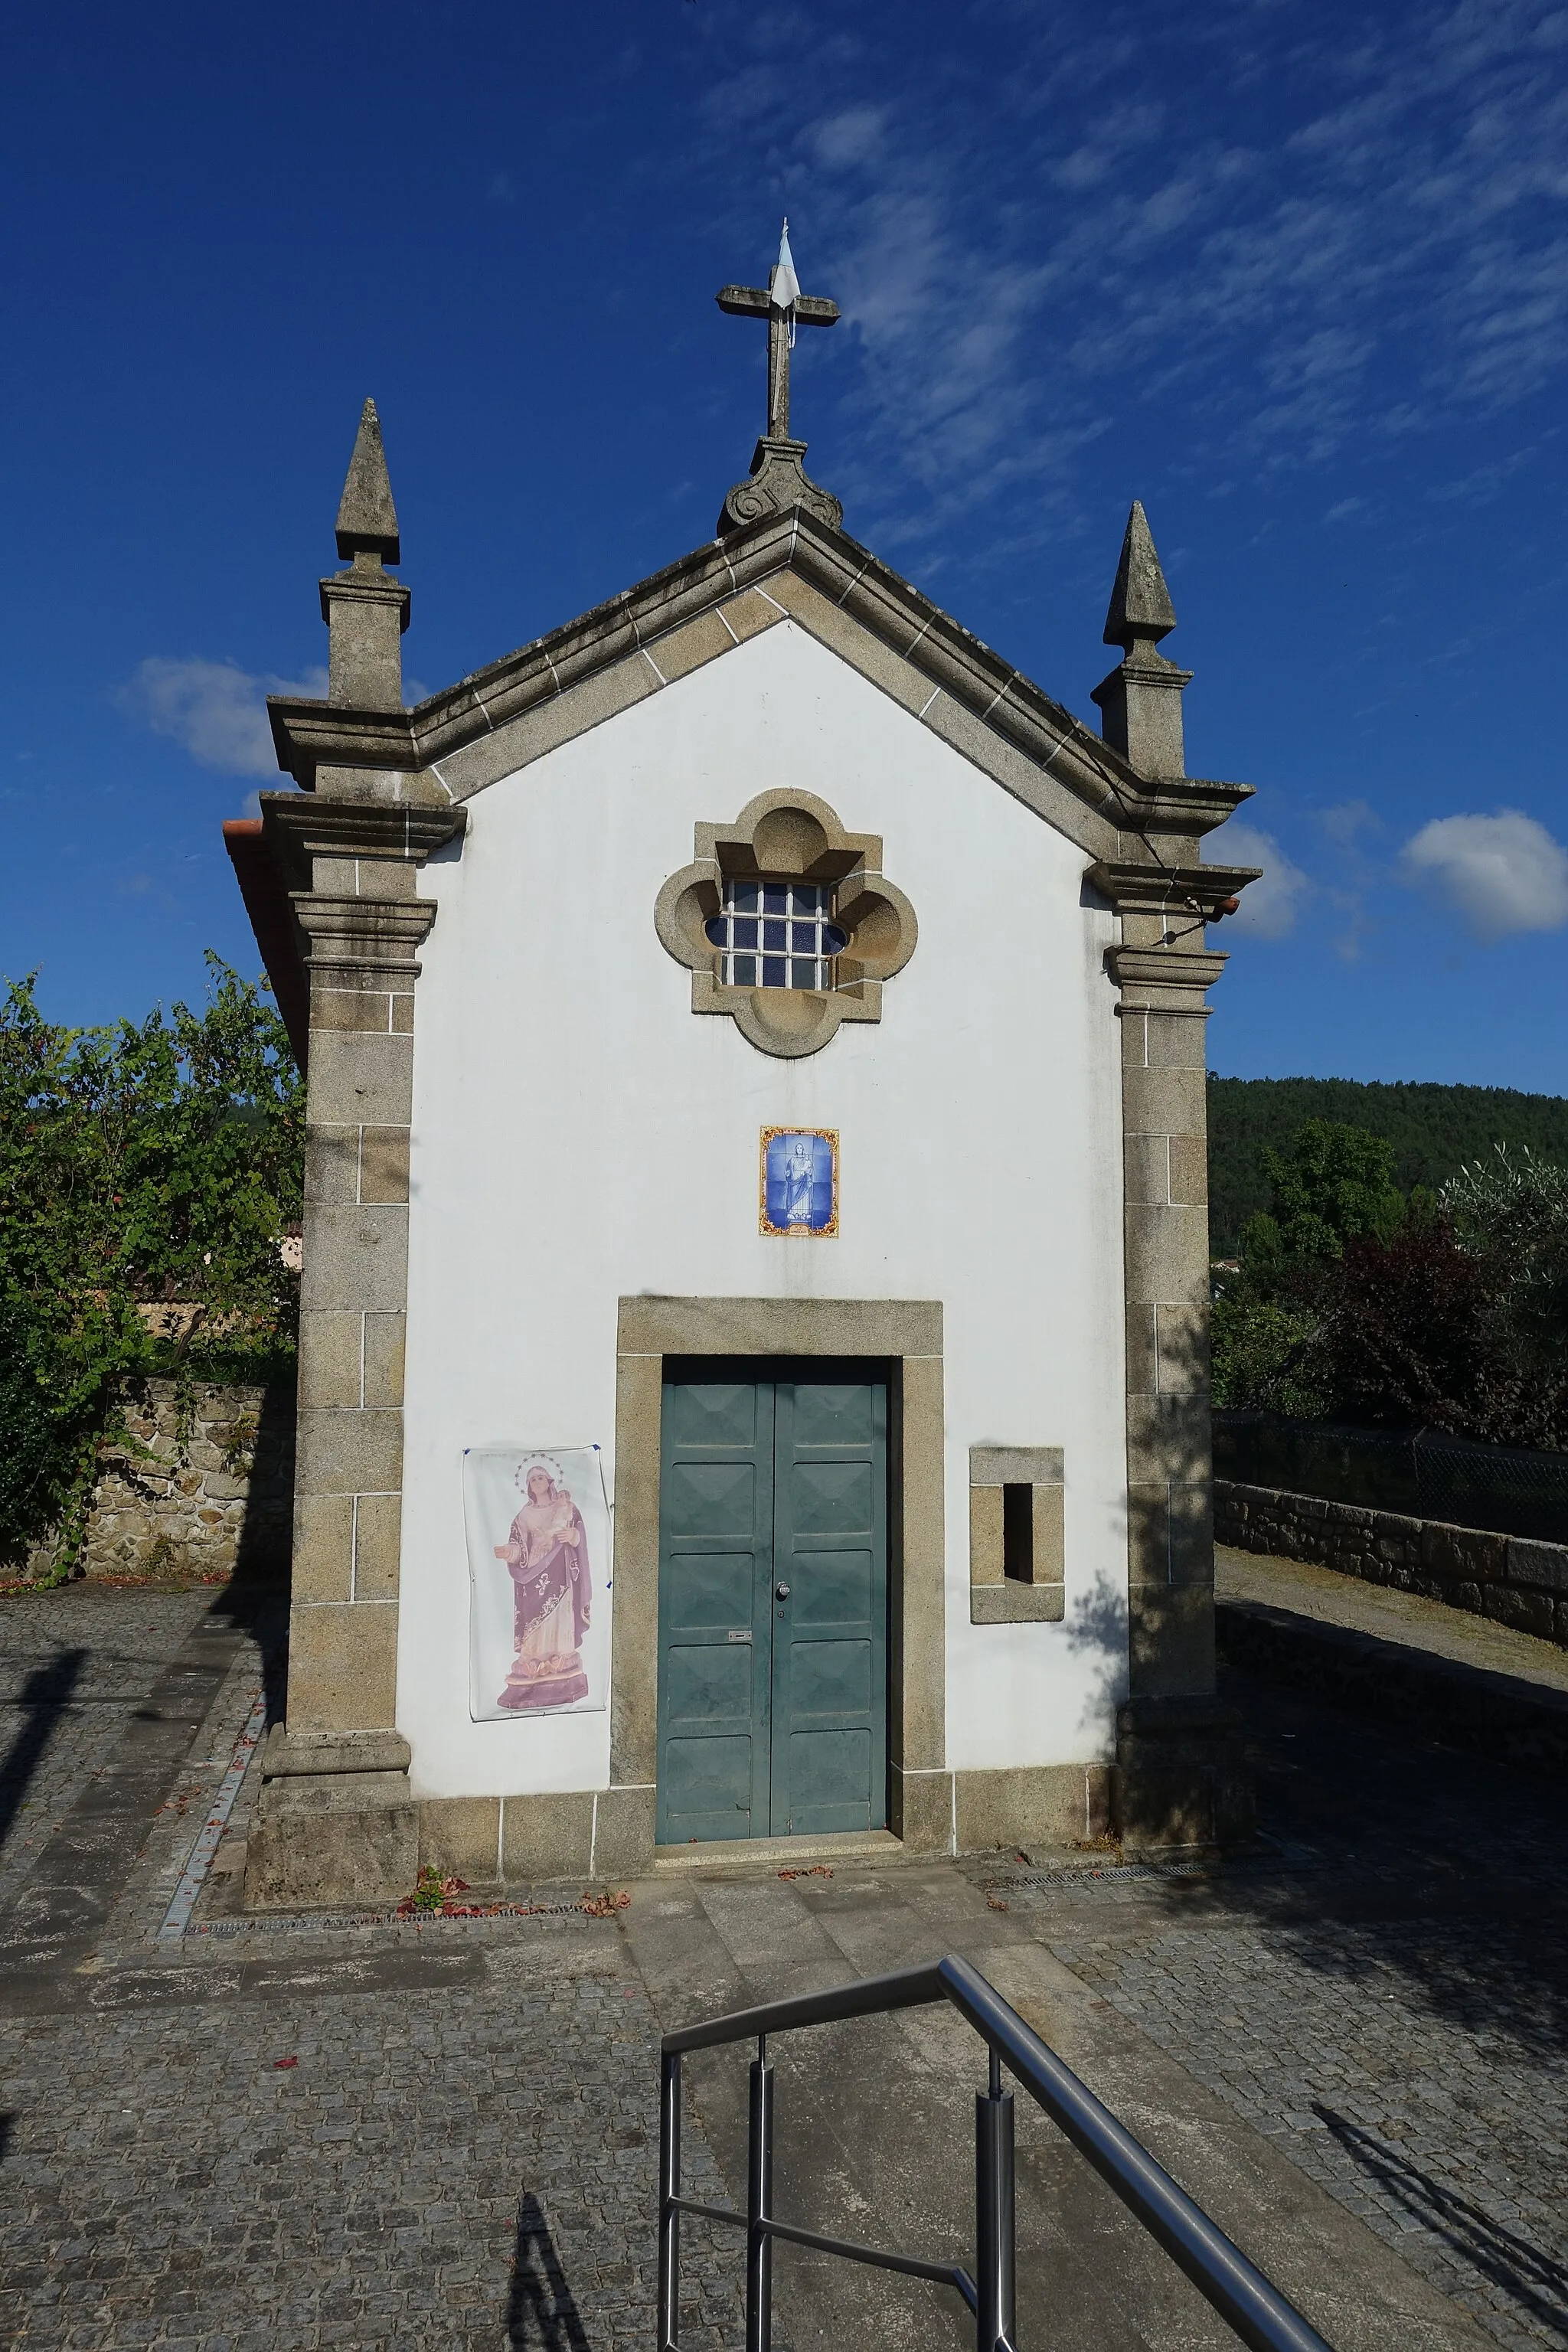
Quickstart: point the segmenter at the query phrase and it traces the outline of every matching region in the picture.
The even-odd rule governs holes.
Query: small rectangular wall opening
[[[1061,1448],[978,1445],[970,1447],[970,1614],[972,1623],[991,1625],[1061,1621],[1065,1613],[1065,1518],[1064,1459]]]
[[[1003,1578],[1026,1583],[1034,1582],[1034,1489],[1031,1484],[1005,1482],[1003,1488]]]

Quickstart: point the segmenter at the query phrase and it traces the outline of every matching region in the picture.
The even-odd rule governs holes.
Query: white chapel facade
[[[272,702],[279,761],[295,782],[226,835],[309,1086],[295,1550],[286,1720],[271,1733],[247,1862],[247,1901],[258,1907],[401,1896],[425,1862],[479,1885],[630,1877],[692,1843],[867,1841],[923,1853],[1090,1839],[1113,1826],[1134,1843],[1212,1842],[1247,1826],[1235,1723],[1215,1696],[1206,1325],[1204,998],[1223,965],[1207,931],[1250,876],[1199,854],[1247,789],[1185,777],[1179,670],[1156,650],[1174,622],[1142,508],[1133,508],[1105,633],[1123,656],[1097,692],[1104,733],[1094,734],[853,541],[788,432],[788,304],[769,289],[725,289],[723,305],[769,320],[769,426],[710,542],[583,618],[405,710],[398,646],[409,606],[378,419],[367,402],[338,517],[328,698]],[[832,323],[789,279],[796,324]]]

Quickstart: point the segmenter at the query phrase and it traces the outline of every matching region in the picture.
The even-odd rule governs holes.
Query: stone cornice
[[[1106,969],[1121,988],[1143,994],[1176,990],[1204,992],[1217,981],[1229,959],[1225,953],[1179,946],[1113,947],[1106,951]]]
[[[326,576],[318,583],[322,620],[330,620],[332,603],[359,603],[380,606],[394,605],[398,609],[400,633],[406,633],[411,610],[411,590],[407,585],[384,572],[348,571]]]
[[[310,790],[320,765],[422,772],[630,656],[647,655],[657,677],[658,640],[751,587],[765,591],[769,578],[791,571],[967,714],[1056,781],[1098,817],[1136,839],[1149,830],[1198,835],[1221,822],[1251,791],[1244,785],[1140,777],[1115,750],[917,590],[841,531],[798,508],[703,546],[632,589],[406,711],[385,711],[272,697],[268,708],[280,765]]]
[[[437,907],[432,899],[384,899],[302,891],[289,894],[296,916],[309,941],[308,960],[312,968],[350,968],[392,974],[405,987],[419,970],[415,953],[433,925]]]
[[[1207,922],[1230,910],[1228,903],[1248,883],[1258,878],[1263,869],[1200,865],[1172,866],[1128,860],[1103,860],[1090,866],[1086,877],[1120,915],[1164,916],[1173,911],[1201,916]]]
[[[265,832],[289,870],[308,880],[311,860],[318,856],[418,863],[466,828],[467,812],[459,805],[433,806],[402,802],[338,801],[312,793],[281,793],[260,795]]]
[[[1128,828],[1132,839],[1126,845],[1129,865],[1140,864],[1138,850],[1146,846],[1140,837],[1144,835],[1174,835],[1196,840],[1223,824],[1241,803],[1254,795],[1254,786],[1208,779],[1183,777],[1146,781],[1141,785],[1136,826]]]

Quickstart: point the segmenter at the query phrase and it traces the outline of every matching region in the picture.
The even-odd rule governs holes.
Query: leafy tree
[[[1336,1263],[1320,1270],[1314,1287],[1319,1315],[1317,1360],[1339,1412],[1353,1421],[1421,1426],[1473,1433],[1490,1381],[1492,1286],[1487,1265],[1464,1249],[1447,1220],[1412,1224],[1389,1243],[1370,1235],[1350,1240]]]
[[[1387,1142],[1310,1121],[1287,1154],[1274,1153],[1274,1213],[1253,1219],[1240,1271],[1215,1302],[1213,1331],[1215,1402],[1318,1417],[1439,1429],[1494,1443],[1553,1449],[1568,1444],[1568,1172],[1528,1152],[1499,1151],[1462,1171],[1436,1200],[1419,1187],[1405,1204],[1393,1183]]]
[[[69,1030],[44,1019],[29,980],[10,984],[0,1008],[0,1407],[7,1460],[0,1476],[0,1553],[26,1547],[82,1496],[119,1378],[169,1367],[172,1351],[139,1309],[160,1301],[186,1301],[199,1309],[195,1328],[174,1350],[194,1371],[261,1374],[292,1354],[299,1286],[280,1258],[279,1241],[301,1215],[302,1090],[279,1016],[258,988],[209,955],[209,1001],[199,1013],[184,1004],[109,1028]]]
[[[1250,1079],[1211,1077],[1207,1087],[1212,1246],[1217,1257],[1235,1255],[1247,1220],[1268,1207],[1269,1181],[1262,1159],[1265,1147],[1284,1150],[1303,1121],[1319,1118],[1380,1136],[1395,1147],[1394,1182],[1407,1194],[1419,1185],[1435,1193],[1466,1163],[1489,1157],[1499,1143],[1557,1164],[1568,1164],[1568,1098],[1500,1088],[1411,1083],[1367,1084],[1342,1079]]]
[[[1464,1246],[1491,1265],[1504,1319],[1529,1367],[1543,1376],[1568,1374],[1568,1171],[1523,1150],[1514,1155],[1502,1144],[1487,1159],[1464,1167],[1443,1189],[1441,1204]]]
[[[1386,1241],[1400,1227],[1406,1203],[1394,1181],[1394,1151],[1388,1142],[1356,1129],[1313,1118],[1300,1127],[1287,1153],[1266,1148],[1262,1159],[1272,1188],[1269,1212],[1251,1221],[1243,1240],[1244,1256],[1267,1259],[1282,1267],[1299,1266],[1337,1256],[1348,1240],[1367,1234]]]
[[[1220,1408],[1264,1409],[1309,1419],[1325,1415],[1332,1401],[1321,1373],[1317,1354],[1318,1318],[1301,1302],[1263,1298],[1245,1294],[1224,1294],[1214,1302],[1211,1318],[1214,1402]]]

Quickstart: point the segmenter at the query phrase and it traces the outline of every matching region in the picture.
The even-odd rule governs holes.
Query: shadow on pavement
[[[237,1578],[218,1591],[208,1612],[209,1620],[226,1625],[250,1638],[258,1648],[268,1726],[284,1719],[287,1688],[289,1591],[287,1579],[273,1575],[265,1579]]]
[[[1396,1723],[1381,1727],[1326,1699],[1233,1669],[1221,1675],[1221,1691],[1243,1711],[1261,1825],[1281,1854],[1278,1869],[1259,1855],[1204,1880],[1167,1881],[1162,1904],[1173,1927],[1202,1927],[1205,1913],[1252,1916],[1279,1946],[1316,1974],[1356,1983],[1396,1980],[1402,1998],[1468,2032],[1500,2033],[1536,2060],[1568,2051],[1568,1986],[1560,1958],[1568,1926],[1568,1871],[1563,1870],[1560,1788],[1507,1763],[1450,1749]]]
[[[1561,2333],[1568,2309],[1568,2271],[1527,2240],[1505,2229],[1474,2205],[1426,2175],[1396,2149],[1319,2101],[1312,2107],[1357,2166],[1404,2207],[1420,2227],[1445,2241],[1457,2254],[1551,2328]]]
[[[70,1703],[89,1654],[85,1647],[68,1648],[29,1675],[16,1704],[26,1717],[0,1766],[0,1846],[4,1842],[20,1808],[60,1714]]]
[[[587,2338],[569,2287],[542,2206],[534,2195],[527,2192],[521,2201],[506,2315],[506,2342],[517,2352],[588,2352]]]

